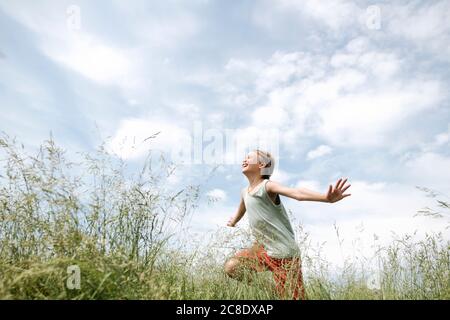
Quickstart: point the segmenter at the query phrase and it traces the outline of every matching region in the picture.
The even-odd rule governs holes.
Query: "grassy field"
[[[68,162],[63,150],[56,146],[52,138],[44,142],[36,155],[31,155],[13,139],[4,134],[0,141],[0,299],[276,299],[271,274],[266,272],[251,276],[253,280],[250,285],[227,278],[223,273],[222,264],[213,258],[217,253],[212,245],[210,250],[185,251],[170,239],[184,230],[185,221],[195,213],[202,185],[190,186],[174,191],[166,188],[165,181],[177,167],[162,156],[150,153],[143,167],[135,174],[127,173],[127,165],[110,154],[101,145],[94,154],[80,154],[80,162]],[[450,299],[450,244],[442,234],[434,233],[419,241],[410,236],[395,239],[390,245],[377,248],[375,256],[369,261],[358,259],[348,259],[339,274],[331,272],[328,263],[318,254],[309,254],[310,250],[303,250],[302,260],[305,273],[305,285],[308,299]],[[73,274],[67,270],[76,265],[80,272],[79,289],[73,287]],[[375,288],[370,285],[370,280],[375,276],[378,284]],[[440,200],[439,205],[448,212],[448,204]],[[302,249],[306,246],[307,240],[300,235]]]

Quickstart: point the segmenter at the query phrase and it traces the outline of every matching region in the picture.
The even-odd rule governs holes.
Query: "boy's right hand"
[[[234,218],[235,217],[231,217],[228,222],[227,225],[227,226],[231,227],[235,227]]]

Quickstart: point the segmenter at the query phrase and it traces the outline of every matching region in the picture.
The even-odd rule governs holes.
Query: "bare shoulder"
[[[266,190],[267,194],[274,204],[279,205],[280,203],[280,199],[279,194],[280,196],[279,187],[282,185],[278,183],[270,180],[266,183]]]
[[[271,180],[267,180],[269,181],[266,184],[266,190],[269,195],[273,195],[279,192],[277,192],[277,191],[281,185],[280,183]]]
[[[266,190],[269,195],[274,195],[278,194],[284,196],[295,199],[299,199],[299,192],[297,188],[293,188],[288,186],[285,186],[280,183],[273,181],[268,180],[271,181],[266,184]]]

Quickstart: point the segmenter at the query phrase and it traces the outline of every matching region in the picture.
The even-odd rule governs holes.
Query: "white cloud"
[[[293,13],[299,15],[299,19],[310,19],[317,23],[317,25],[326,27],[330,30],[337,31],[341,30],[346,27],[352,26],[360,20],[360,16],[364,13],[354,2],[339,0],[332,0],[324,2],[319,2],[312,0],[299,1],[293,0],[272,0],[267,2],[266,10],[270,11],[271,14],[262,15],[264,11],[259,12],[252,18],[259,24],[270,28],[274,22],[274,15],[279,15],[281,19],[285,13]]]
[[[390,143],[395,143],[389,133],[411,116],[415,115],[422,111],[437,107],[444,95],[439,82],[416,79],[409,82],[393,82],[383,85],[339,96],[329,107],[319,110],[323,124],[318,130],[322,137],[334,145],[376,146],[380,146]]]
[[[281,169],[276,167],[270,179],[271,180],[287,185],[291,179],[295,178],[296,175],[285,171]]]
[[[252,116],[252,122],[261,126],[274,127],[279,127],[283,124],[288,120],[288,116],[286,111],[282,108],[278,106],[267,106],[261,107],[253,111]]]
[[[109,143],[107,147],[113,152],[124,159],[134,159],[146,155],[149,150],[159,150],[173,155],[180,146],[185,146],[187,151],[191,152],[191,137],[189,131],[167,121],[160,119],[145,120],[143,119],[126,119],[121,122],[116,132]],[[155,138],[148,139],[149,137],[159,133]]]
[[[295,186],[297,188],[305,188],[311,190],[320,192],[322,189],[320,185],[320,182],[315,180],[299,180]]]
[[[336,68],[353,68],[367,75],[374,75],[377,80],[391,80],[390,77],[395,75],[401,69],[403,62],[395,53],[387,51],[375,50],[373,46],[366,37],[360,36],[349,41],[343,50],[337,50],[330,59],[330,65]]]
[[[51,59],[95,82],[105,85],[117,85],[127,90],[132,89],[142,89],[148,81],[141,77],[139,71],[143,69],[139,50],[130,48],[116,46],[111,42],[97,34],[93,30],[86,27],[87,22],[83,22],[85,18],[85,12],[90,9],[95,13],[95,8],[89,8],[85,6],[80,6],[81,20],[81,30],[75,31],[69,29],[66,12],[68,6],[63,3],[43,2],[38,5],[32,4],[23,5],[23,3],[17,2],[1,7],[21,23],[31,29],[38,39],[37,44],[40,50]]]
[[[339,29],[350,25],[356,22],[361,13],[360,10],[355,3],[349,1],[335,0],[324,2],[319,2],[311,0],[300,2],[293,0],[283,0],[282,3],[288,5],[288,9],[295,8],[305,14],[312,17],[318,21],[325,24],[332,29]]]
[[[450,196],[450,157],[441,155],[433,152],[425,152],[409,158],[405,161],[403,170],[400,173],[402,178],[416,185],[431,188],[444,193]]]
[[[324,156],[331,153],[332,152],[332,148],[326,145],[321,145],[316,148],[308,152],[307,157],[309,159],[313,159]]]
[[[379,147],[388,147],[408,143],[412,146],[413,141],[392,138],[394,134],[399,134],[399,128],[407,121],[425,111],[437,108],[448,97],[439,78],[429,74],[418,73],[413,76],[408,73],[408,63],[394,51],[377,49],[367,37],[356,37],[340,50],[328,56],[314,55],[304,52],[275,52],[267,61],[253,60],[230,60],[225,69],[225,76],[215,80],[228,90],[220,92],[227,96],[227,100],[232,101],[239,95],[253,96],[253,101],[265,101],[261,107],[257,107],[252,115],[251,124],[257,127],[261,125],[279,128],[281,141],[287,150],[294,150],[300,139],[317,135],[332,146]]]
[[[217,188],[207,192],[206,195],[207,197],[214,201],[223,201],[227,199],[227,195],[225,191],[221,189]]]
[[[173,49],[192,38],[202,28],[202,20],[197,17],[190,6],[195,4],[192,2],[166,2],[166,10],[159,8],[151,8],[156,5],[150,3],[150,10],[148,1],[135,1],[132,5],[119,1],[113,2],[123,17],[132,17],[133,23],[129,23],[127,27],[132,29],[133,34],[148,46],[155,50],[163,50]]]
[[[234,179],[234,175],[230,174],[225,176],[226,180],[231,181]]]
[[[193,121],[198,121],[200,120],[201,110],[200,106],[197,105],[192,103],[178,102],[175,102],[171,103],[172,107],[176,110],[176,113],[181,119]]]
[[[437,134],[433,136],[432,141],[427,141],[420,144],[420,149],[421,147],[422,152],[426,153],[429,152],[437,152],[439,149],[444,148],[448,146],[450,142],[450,124],[448,124],[448,130]]]
[[[443,133],[438,134],[435,136],[434,143],[435,145],[439,146],[447,144],[450,140],[449,135],[450,134],[445,132]]]
[[[135,96],[145,97],[155,85],[154,81],[161,78],[165,62],[170,60],[167,56],[169,50],[173,50],[185,44],[198,32],[202,19],[197,19],[192,8],[201,3],[179,4],[168,4],[171,10],[162,10],[153,6],[145,1],[137,1],[130,5],[117,1],[111,3],[108,11],[121,19],[116,29],[111,27],[105,19],[101,4],[92,2],[85,2],[76,5],[80,10],[80,30],[76,31],[70,30],[68,23],[71,17],[66,11],[70,6],[63,2],[43,1],[38,4],[18,1],[0,5],[5,12],[29,29],[35,38],[38,48],[46,55],[55,61],[93,81],[102,85],[114,85],[119,87],[127,100]],[[123,34],[127,34],[127,39],[124,44]],[[105,32],[105,25],[111,29]]]
[[[135,87],[139,85],[137,72],[139,69],[139,58],[136,53],[129,50],[120,49],[103,44],[100,39],[90,36],[75,33],[67,36],[71,38],[66,41],[66,46],[61,46],[61,43],[54,43],[45,45],[43,50],[48,56],[72,69],[86,77],[102,84],[118,84],[124,87]]]
[[[277,128],[267,128],[264,126],[249,126],[247,127],[242,127],[235,130],[230,129],[223,133],[226,141],[225,143],[224,158],[227,164],[231,164],[236,163],[240,164],[248,152],[258,148],[269,152],[277,159],[279,159],[279,133]]]
[[[431,52],[437,57],[443,58],[448,61],[450,50],[450,3],[444,0],[443,1],[423,2],[409,2],[405,4],[387,4],[382,7],[382,11],[383,19],[387,21],[387,31],[391,34],[400,36],[408,40],[420,50]]]

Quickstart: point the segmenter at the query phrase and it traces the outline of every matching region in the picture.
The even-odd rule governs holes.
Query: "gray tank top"
[[[269,196],[266,190],[266,185],[269,180],[265,179],[249,193],[247,187],[242,189],[241,194],[244,200],[247,214],[252,234],[255,238],[256,242],[263,245],[269,256],[276,258],[286,258],[296,256],[300,256],[299,248],[295,240],[295,236],[290,222],[285,209],[282,203],[275,204]]]

